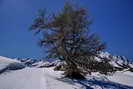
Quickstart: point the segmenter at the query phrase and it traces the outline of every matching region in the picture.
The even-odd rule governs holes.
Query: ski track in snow
[[[70,80],[69,82],[69,80],[65,81],[61,80],[61,78],[60,73],[56,71],[56,72],[52,69],[44,69],[44,73],[43,71],[44,75],[42,81],[46,83],[45,84],[46,89],[81,89],[80,86],[79,86],[75,84]]]
[[[12,71],[8,72],[6,72],[0,75],[0,89],[81,89],[80,86],[75,85],[71,80],[66,79],[66,81],[62,80],[61,80],[60,76],[61,78],[61,73],[59,70],[58,72],[53,70],[52,68],[25,68],[21,70]]]

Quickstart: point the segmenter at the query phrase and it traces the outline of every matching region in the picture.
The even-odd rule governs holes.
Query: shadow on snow
[[[83,86],[81,87],[84,89],[98,89],[94,87],[96,87],[96,86],[100,88],[101,89],[133,89],[133,86],[129,86],[118,83],[113,82],[109,81],[99,80],[95,79],[83,80],[78,80],[72,79],[72,82],[70,79],[66,78],[59,78],[61,79],[58,78],[59,81],[60,79],[60,81],[75,85],[75,84],[79,84]]]
[[[93,79],[89,79],[91,80],[72,80],[76,83],[78,83],[84,86],[85,88],[86,89],[96,89],[91,87],[93,86],[98,86],[102,88],[100,89],[133,89],[133,87],[125,85],[122,84],[109,81],[105,81]]]

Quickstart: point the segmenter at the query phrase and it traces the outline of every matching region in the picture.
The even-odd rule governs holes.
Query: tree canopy
[[[41,12],[40,11],[39,16],[37,16],[34,22],[31,27],[32,30],[35,30],[36,33],[42,33],[43,37],[40,42],[42,47],[46,50],[47,54],[47,58],[53,58],[63,60],[67,63],[68,67],[68,69],[66,75],[69,76],[73,76],[73,74],[81,73],[82,72],[78,70],[82,69],[80,68],[85,69],[81,71],[89,71],[90,69],[90,61],[93,61],[93,58],[98,55],[100,51],[104,50],[106,46],[105,45],[99,38],[96,34],[92,34],[90,31],[90,25],[92,22],[88,13],[87,9],[83,8],[79,8],[69,3],[65,3],[64,7],[60,12],[49,15],[48,16],[46,12]],[[71,73],[70,71],[71,69]]]

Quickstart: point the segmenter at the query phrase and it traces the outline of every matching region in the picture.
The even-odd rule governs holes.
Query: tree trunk
[[[66,70],[64,74],[65,74],[65,77],[68,77],[72,79],[85,79],[85,78],[82,74],[80,70],[78,69],[76,64],[75,63],[71,61],[70,63],[70,61],[66,61],[67,65],[67,66]]]

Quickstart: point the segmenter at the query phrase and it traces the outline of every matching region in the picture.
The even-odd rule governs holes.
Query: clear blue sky
[[[0,0],[0,55],[3,56],[12,57],[10,58],[19,57],[23,58],[26,57],[39,58],[43,56],[43,53],[41,49],[37,44],[38,39],[31,33],[33,32],[29,32],[28,29],[33,20],[33,19],[36,15],[38,10],[42,8],[47,8],[49,12],[57,11],[61,8],[63,7],[64,1],[65,0]],[[92,25],[91,26],[91,31],[96,32],[101,36],[102,40],[106,42],[107,44],[107,51],[115,55],[124,55],[129,58],[133,58],[133,0],[72,0],[84,7],[88,8],[90,13],[94,20]]]

